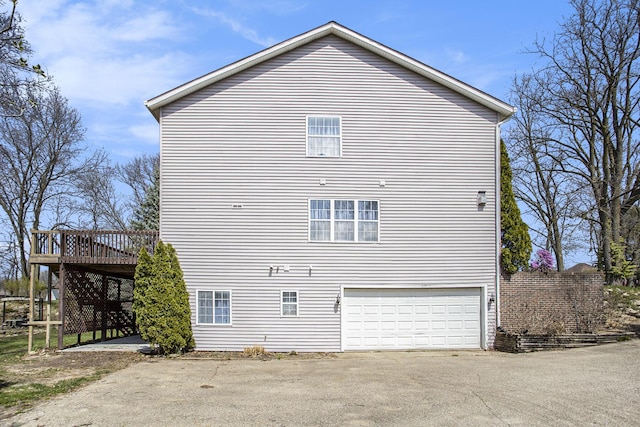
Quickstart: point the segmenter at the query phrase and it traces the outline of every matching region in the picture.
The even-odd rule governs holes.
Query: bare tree
[[[514,79],[512,93],[512,102],[518,111],[508,135],[509,146],[513,157],[512,166],[514,178],[514,191],[517,199],[523,202],[526,207],[525,213],[533,217],[537,223],[530,225],[535,245],[548,250],[554,254],[558,271],[564,270],[564,257],[566,253],[575,250],[579,245],[576,238],[579,230],[579,219],[575,216],[580,206],[581,199],[575,196],[581,193],[580,183],[570,177],[563,176],[557,172],[562,168],[562,152],[555,155],[549,155],[553,138],[551,134],[553,127],[539,108],[542,88],[528,74]]]
[[[3,108],[3,114],[17,115],[21,113],[20,106],[12,103],[12,97],[10,93],[18,86],[40,86],[46,84],[48,80],[40,65],[29,65],[28,59],[32,52],[29,43],[25,40],[20,15],[17,11],[17,0],[11,0],[9,10],[5,12],[0,12],[0,102]],[[42,79],[33,79],[33,75],[39,75]],[[0,7],[4,6],[5,2],[0,0]]]
[[[0,227],[0,282],[4,279],[19,279],[21,276],[19,250],[16,249],[14,237],[9,228],[4,225],[5,219],[0,218],[0,223],[3,227]]]
[[[637,0],[571,0],[576,12],[560,25],[560,31],[550,40],[537,40],[530,52],[539,55],[543,65],[520,81],[530,80],[536,88],[535,111],[546,140],[543,153],[552,166],[553,176],[566,182],[574,181],[577,188],[583,186],[591,191],[591,201],[580,216],[596,219],[597,240],[605,271],[609,274],[612,270],[611,244],[620,242],[622,236],[621,219],[640,199],[640,139],[638,133],[640,102],[640,6]]]
[[[20,269],[24,277],[29,277],[28,254],[31,228],[39,229],[43,220],[55,227],[55,217],[49,215],[60,207],[53,205],[73,197],[76,179],[96,167],[103,158],[100,154],[87,153],[82,141],[84,134],[79,113],[73,109],[54,86],[46,90],[27,86],[14,88],[12,103],[23,112],[19,115],[0,115],[0,168],[3,172],[3,178],[0,182],[0,204],[15,240],[16,247],[20,249]]]
[[[154,174],[159,166],[159,154],[152,155],[143,154],[124,164],[113,166],[105,159],[99,167],[78,178],[77,185],[79,199],[74,210],[77,215],[78,225],[83,228],[100,229],[116,229],[121,230],[133,227],[134,214],[144,205],[147,198],[148,190],[155,185]]]
[[[106,158],[100,166],[79,177],[77,184],[79,192],[79,202],[75,210],[82,228],[126,230],[130,213],[129,203],[125,197],[117,191],[116,185],[117,177],[117,168],[110,165]]]
[[[132,189],[133,196],[129,207],[134,210],[143,204],[147,193],[147,189],[154,185],[154,173],[159,167],[159,154],[144,154],[134,158],[126,164],[117,166],[116,175],[119,180]]]

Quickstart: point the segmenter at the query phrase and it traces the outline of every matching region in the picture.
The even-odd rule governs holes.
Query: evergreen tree
[[[134,309],[137,317],[136,321],[142,338],[156,346],[161,354],[175,353],[188,350],[194,347],[194,343],[191,326],[191,315],[186,287],[180,265],[174,248],[170,245],[159,242],[149,263],[142,251],[136,271],[136,289],[134,293]],[[137,288],[141,280],[140,290]]]
[[[501,173],[501,204],[500,208],[501,216],[501,265],[502,269],[505,273],[512,274],[527,267],[532,251],[532,246],[527,224],[523,222],[520,210],[516,202],[512,186],[512,174],[509,157],[507,152],[505,143],[501,139],[501,161],[500,165]]]
[[[175,293],[175,305],[176,331],[184,342],[182,348],[187,349],[191,349],[195,347],[195,343],[192,332],[191,318],[191,314],[189,302],[189,297],[182,271],[176,251],[170,243],[166,247],[171,267],[173,288]]]
[[[152,282],[153,260],[144,247],[140,251],[134,277],[135,286],[133,295],[134,299],[133,304],[133,311],[136,317],[136,324],[142,339],[148,342],[150,339],[147,334],[148,324],[148,317],[146,311],[146,292]]]
[[[153,174],[153,182],[146,190],[143,202],[134,212],[131,227],[135,230],[159,230],[159,197],[160,183],[159,168],[155,167]]]

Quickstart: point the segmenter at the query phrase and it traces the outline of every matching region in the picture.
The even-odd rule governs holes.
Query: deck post
[[[33,327],[35,304],[35,297],[34,299],[35,290],[36,270],[37,272],[36,264],[31,264],[30,278],[29,285],[29,314],[28,337],[28,354],[33,354]]]
[[[58,349],[60,350],[64,348],[63,340],[64,332],[65,300],[65,270],[64,263],[61,263],[59,270],[59,296],[58,309],[59,313],[60,323],[58,327]]]
[[[101,308],[102,312],[101,319],[101,341],[105,341],[107,338],[107,321],[108,323],[107,314],[108,316],[107,307],[107,299],[108,283],[107,276],[103,274],[101,277]]]
[[[52,270],[50,265],[48,269],[47,280],[47,298],[46,321],[46,329],[45,344],[45,348],[49,349],[51,341],[51,310],[52,288]]]

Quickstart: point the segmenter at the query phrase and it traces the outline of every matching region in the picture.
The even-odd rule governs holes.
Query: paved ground
[[[125,351],[141,352],[147,354],[151,352],[150,345],[141,339],[140,334],[131,336],[107,340],[107,341],[81,345],[82,346],[72,347],[62,350],[64,353],[95,351],[103,352],[116,351],[120,352]]]
[[[247,425],[283,426],[345,425],[350,426],[394,425],[420,426],[429,425],[617,425],[640,425],[640,339],[621,343],[583,349],[515,355],[493,352],[415,352],[349,353],[320,359],[254,360],[197,360],[152,358],[113,374],[74,393],[43,403],[32,410],[6,421],[11,425],[45,426],[184,425],[222,426]]]

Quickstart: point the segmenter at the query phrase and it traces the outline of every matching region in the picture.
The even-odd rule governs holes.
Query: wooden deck
[[[46,326],[46,347],[50,347],[51,326],[58,326],[58,349],[63,347],[63,333],[78,333],[78,343],[83,332],[95,331],[101,331],[101,338],[105,339],[108,330],[127,335],[135,332],[135,323],[131,308],[133,295],[134,277],[139,251],[144,247],[152,255],[159,240],[159,231],[75,230],[32,230],[31,252],[29,262],[31,267],[29,329],[29,339],[28,352],[32,351],[34,326]],[[35,282],[40,266],[48,266],[46,320],[35,319]],[[52,314],[52,275],[58,276],[59,302],[57,314]]]
[[[30,256],[30,263],[49,266],[53,268],[62,263],[83,265],[89,268],[111,272],[132,272],[137,264],[137,254],[143,246],[152,254],[159,239],[158,231],[152,231],[80,230],[32,230],[32,248]]]

